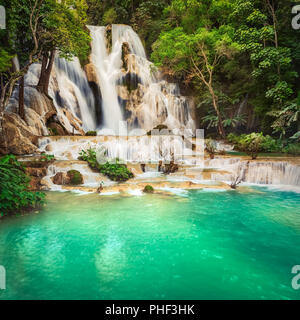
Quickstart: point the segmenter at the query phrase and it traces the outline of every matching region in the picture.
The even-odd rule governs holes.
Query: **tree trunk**
[[[54,62],[55,56],[55,50],[52,50],[49,56],[49,52],[43,54],[41,72],[39,82],[37,86],[37,88],[40,92],[45,94],[48,95],[48,91],[50,79],[51,74]]]
[[[222,116],[221,116],[217,102],[217,99],[214,92],[212,88],[209,88],[209,90],[211,94],[213,102],[213,105],[217,115],[218,119],[218,131],[222,138],[226,138],[226,136],[224,128],[222,121]]]
[[[19,81],[19,116],[24,120],[25,120],[25,116],[24,101],[24,75]]]

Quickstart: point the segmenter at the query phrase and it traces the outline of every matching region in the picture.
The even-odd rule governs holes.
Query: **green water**
[[[300,292],[291,288],[291,268],[300,263],[300,194],[287,192],[269,191],[263,187],[249,192],[232,191],[222,192],[194,191],[178,196],[147,195],[138,197],[83,195],[67,193],[49,193],[47,206],[39,213],[5,219],[0,222],[0,265],[6,266],[7,280],[7,289],[0,292],[0,298],[5,299],[300,299]]]

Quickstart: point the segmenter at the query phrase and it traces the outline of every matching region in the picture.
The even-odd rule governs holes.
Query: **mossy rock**
[[[151,185],[147,185],[147,187],[146,185],[143,191],[145,193],[154,193],[154,189]]]
[[[71,170],[67,172],[67,174],[70,180],[70,184],[73,185],[79,185],[83,184],[83,179],[82,175],[79,171],[75,170]]]
[[[85,135],[88,136],[97,136],[97,132],[95,131],[88,131],[88,133],[87,131]]]

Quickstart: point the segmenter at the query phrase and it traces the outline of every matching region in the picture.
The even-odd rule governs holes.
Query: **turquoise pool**
[[[300,264],[300,195],[296,193],[270,190],[263,188],[243,189],[236,191],[219,192],[206,190],[184,192],[178,195],[110,196],[100,196],[95,194],[83,195],[71,193],[47,193],[47,206],[38,213],[23,216],[7,218],[0,222],[0,264],[6,268],[7,278],[7,289],[0,292],[0,299],[300,299],[300,292],[291,288],[292,266]]]

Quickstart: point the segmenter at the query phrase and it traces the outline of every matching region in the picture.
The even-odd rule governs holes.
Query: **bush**
[[[280,140],[273,139],[270,135],[264,136],[261,132],[260,134],[256,133],[252,133],[248,135],[247,134],[243,134],[239,136],[236,135],[232,133],[227,136],[227,141],[235,145],[235,149],[242,151],[245,151],[245,142],[255,138],[256,140],[259,136],[260,141],[260,145],[259,152],[281,152],[282,150],[282,144]]]
[[[205,148],[208,153],[213,160],[215,154],[216,154],[217,149],[216,144],[212,139],[208,139],[206,140],[205,141]]]
[[[95,131],[88,131],[88,133],[87,131],[85,135],[88,136],[97,136],[97,132]]]
[[[271,136],[267,135],[268,136],[265,136],[262,142],[262,151],[265,152],[281,152],[282,150],[282,145],[280,141],[278,140],[273,139]]]
[[[118,159],[115,159],[115,163],[111,163],[107,162],[104,164],[99,164],[97,161],[96,152],[95,150],[90,148],[87,151],[83,150],[80,153],[79,159],[85,161],[87,161],[90,167],[94,170],[96,170],[110,178],[113,181],[124,182],[134,177],[133,173],[129,170],[125,164],[120,164]]]
[[[79,185],[83,184],[83,178],[80,172],[76,170],[71,170],[67,172],[67,174],[70,179],[70,184],[73,185]]]
[[[252,133],[248,135],[245,135],[239,142],[239,149],[245,152],[249,155],[250,155],[253,160],[257,158],[259,152],[263,151],[263,143],[265,138],[264,137],[262,133]]]
[[[120,182],[124,182],[134,177],[133,173],[129,170],[125,164],[119,164],[117,159],[115,163],[107,163],[102,165],[98,165],[99,171],[103,174],[107,176],[110,180]]]
[[[154,189],[151,185],[147,185],[147,187],[146,185],[143,191],[145,193],[154,193]]]
[[[291,143],[289,144],[283,149],[284,153],[290,154],[292,155],[299,156],[300,154],[300,143]]]
[[[32,192],[28,191],[30,179],[26,174],[23,165],[13,156],[8,155],[0,158],[0,217],[11,213],[15,213],[24,210],[32,209],[39,205],[43,203],[44,194],[40,192]]]

